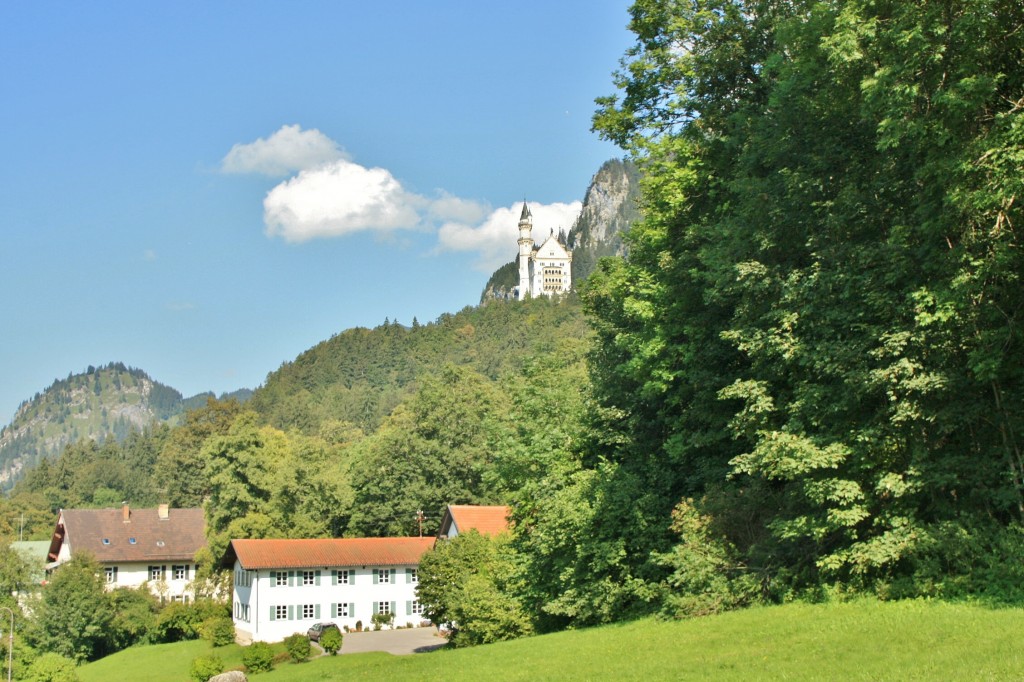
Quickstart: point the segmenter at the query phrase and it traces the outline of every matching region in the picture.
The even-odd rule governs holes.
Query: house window
[[[117,581],[118,567],[107,567],[104,569],[105,575],[105,579],[106,583],[116,583]]]
[[[315,614],[314,605],[312,604],[303,604],[302,607],[302,619],[311,619],[315,617],[314,612]]]
[[[411,613],[414,615],[423,615],[423,605],[418,600],[414,600],[411,605]]]
[[[110,545],[110,541],[109,538],[103,538],[102,540],[102,544],[105,545]]]
[[[315,575],[314,571],[302,571],[302,584],[305,586],[314,585],[315,581]]]
[[[384,584],[390,582],[390,569],[377,569],[378,583]]]
[[[350,615],[350,605],[347,603],[334,603],[332,606],[332,618],[348,618]]]
[[[149,580],[154,581],[159,581],[163,579],[163,566],[149,566],[148,569],[149,576]]]
[[[345,569],[346,570],[337,570],[333,571],[333,575],[335,579],[333,584],[343,584],[345,585],[350,584],[350,574],[349,570]]]
[[[187,565],[173,565],[172,568],[172,575],[174,580],[188,580],[188,569]]]
[[[129,542],[131,545],[135,545],[136,543],[136,539],[135,537],[131,537],[129,538]]]
[[[286,571],[274,571],[275,579],[274,585],[278,586],[287,586],[288,582],[288,577]]]
[[[276,605],[275,608],[275,616],[277,620],[283,620],[287,619],[288,615],[288,607],[284,605]]]
[[[378,602],[378,613],[385,615],[391,613],[390,606],[390,602]]]
[[[418,569],[408,569],[407,574],[409,578],[409,583],[418,583]]]

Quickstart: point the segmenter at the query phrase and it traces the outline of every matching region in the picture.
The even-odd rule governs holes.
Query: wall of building
[[[237,638],[242,644],[254,641],[277,642],[296,632],[305,633],[315,622],[333,622],[340,627],[354,629],[359,621],[365,629],[371,627],[374,613],[380,611],[395,613],[394,626],[418,625],[423,621],[416,593],[418,578],[416,565],[389,567],[327,567],[316,569],[296,569],[245,571],[236,560],[234,568],[232,606]]]

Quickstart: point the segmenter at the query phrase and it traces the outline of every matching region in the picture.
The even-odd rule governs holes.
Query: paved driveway
[[[375,651],[381,651],[401,655],[420,653],[438,648],[446,644],[447,640],[437,635],[437,630],[433,627],[420,627],[418,628],[344,633],[341,654],[361,653]]]

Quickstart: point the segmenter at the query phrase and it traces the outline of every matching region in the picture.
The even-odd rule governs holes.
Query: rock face
[[[606,256],[624,257],[627,251],[622,237],[640,216],[637,204],[639,196],[639,172],[633,164],[619,159],[605,162],[592,179],[584,200],[581,213],[565,239],[565,244],[572,252],[572,280],[574,289],[590,275],[599,259]],[[488,281],[481,296],[481,303],[510,296],[510,292],[518,285],[518,264],[514,261],[499,268]],[[514,246],[514,235],[510,235],[510,251]]]

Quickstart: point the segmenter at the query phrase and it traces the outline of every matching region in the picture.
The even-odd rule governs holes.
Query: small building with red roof
[[[493,536],[501,534],[509,529],[510,508],[505,506],[456,505],[448,505],[442,519],[438,537],[449,539],[453,538],[472,529],[486,536]]]
[[[223,565],[233,567],[233,617],[238,641],[245,644],[254,641],[275,642],[297,632],[305,633],[316,622],[332,622],[341,627],[355,628],[357,621],[369,628],[374,614],[394,614],[393,625],[417,625],[424,619],[416,591],[420,558],[434,545],[434,538],[400,537],[393,538],[291,539],[236,539],[231,541],[223,559]]]

